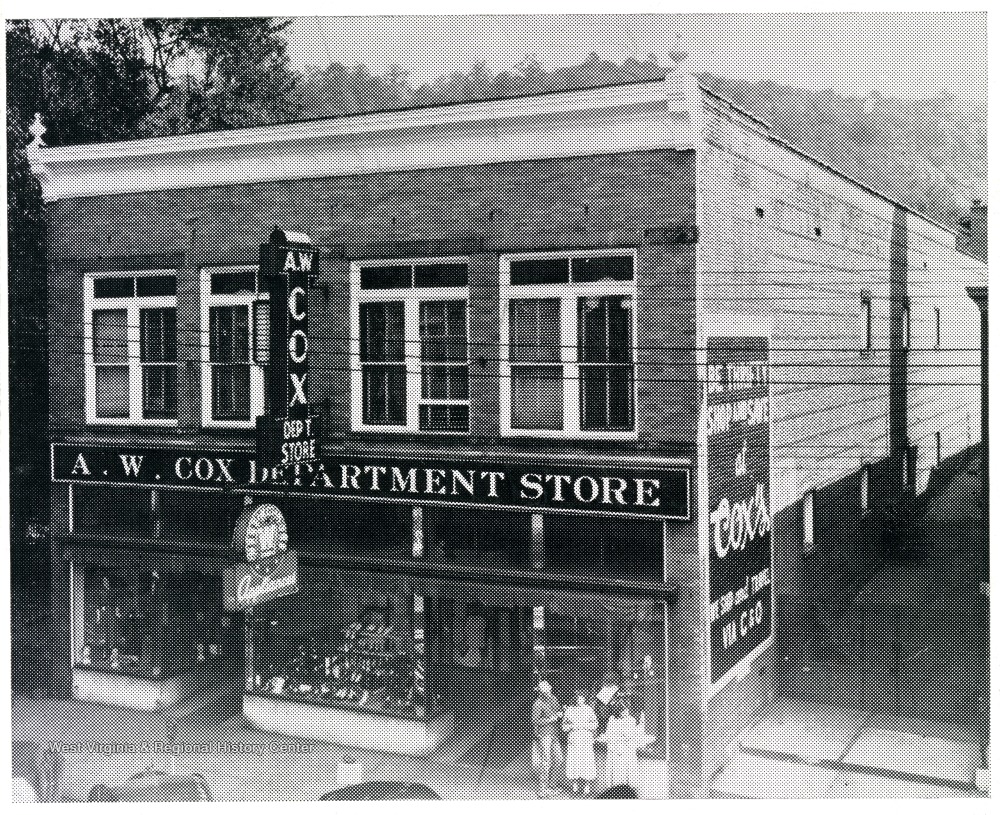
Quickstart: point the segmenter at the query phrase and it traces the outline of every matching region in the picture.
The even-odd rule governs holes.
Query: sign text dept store
[[[321,456],[316,462],[285,467],[262,467],[251,452],[185,451],[150,448],[125,451],[108,447],[55,444],[53,448],[53,480],[66,482],[128,484],[162,488],[181,487],[242,489],[264,493],[288,491],[411,502],[450,503],[555,510],[578,510],[681,519],[689,518],[688,471],[684,468],[573,466],[514,462],[478,462],[432,459],[387,459],[351,456]]]

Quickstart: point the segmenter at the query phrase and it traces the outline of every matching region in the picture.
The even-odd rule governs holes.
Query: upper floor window
[[[501,258],[501,406],[501,429],[508,434],[596,437],[633,436],[635,428],[634,405],[634,251],[539,253]]]
[[[352,419],[353,428],[390,431],[469,432],[468,309],[468,263],[461,259],[445,259],[372,261],[352,264]]]
[[[257,268],[252,266],[203,269],[201,282],[202,380],[202,422],[205,427],[251,427],[257,417],[265,413],[265,373],[263,365],[266,361],[269,337],[268,295],[266,291],[258,291]]]
[[[873,346],[873,328],[872,301],[871,296],[868,292],[863,292],[861,298],[861,316],[863,337],[862,340],[863,344],[862,346],[863,350],[871,350]]]
[[[173,271],[150,271],[125,274],[88,274],[84,280],[85,312],[84,316],[86,419],[91,424],[149,424],[167,426],[175,424],[177,419],[177,346],[176,277]]]

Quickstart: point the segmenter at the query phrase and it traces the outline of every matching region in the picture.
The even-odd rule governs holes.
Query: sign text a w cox
[[[310,409],[308,396],[309,380],[309,350],[308,293],[311,278],[318,273],[318,253],[307,236],[275,229],[269,242],[261,246],[261,276],[266,282],[270,297],[270,335],[274,349],[268,360],[268,392],[270,414],[257,420],[258,454],[261,462],[271,466],[308,463],[317,460],[319,427],[315,411]]]

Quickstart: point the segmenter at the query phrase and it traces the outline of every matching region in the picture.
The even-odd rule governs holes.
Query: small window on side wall
[[[868,465],[864,465],[861,470],[860,485],[860,504],[862,512],[867,512],[870,506],[870,469]]]
[[[934,321],[935,343],[936,348],[941,348],[941,309],[938,307],[934,307]]]
[[[809,490],[803,495],[802,508],[803,531],[802,546],[803,555],[809,555],[813,553],[815,549],[815,491]]]
[[[867,293],[862,293],[861,300],[862,340],[862,349],[867,351],[872,349],[873,341],[872,306],[871,296]]]

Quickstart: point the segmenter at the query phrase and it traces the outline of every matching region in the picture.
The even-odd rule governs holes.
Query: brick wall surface
[[[308,233],[322,248],[320,281],[328,289],[309,291],[312,333],[310,398],[332,402],[326,432],[337,438],[349,432],[348,277],[350,258],[415,254],[459,254],[470,259],[471,430],[460,446],[496,444],[499,429],[497,352],[499,312],[498,256],[504,252],[559,248],[639,248],[637,333],[638,353],[637,420],[641,445],[691,445],[694,439],[696,393],[685,382],[693,365],[694,247],[690,245],[646,246],[645,231],[694,223],[693,158],[691,152],[657,152],[538,161],[506,165],[439,169],[374,176],[278,182],[59,201],[50,207],[50,305],[53,358],[51,377],[53,435],[84,433],[81,312],[83,272],[114,268],[174,268],[178,270],[179,378],[180,407],[177,434],[198,440],[200,375],[197,359],[205,327],[199,326],[199,270],[206,265],[256,264],[259,245],[275,226]],[[90,429],[104,437],[159,437],[164,431]],[[369,442],[398,442],[401,437],[364,436]],[[234,432],[216,431],[207,438],[231,438]]]

